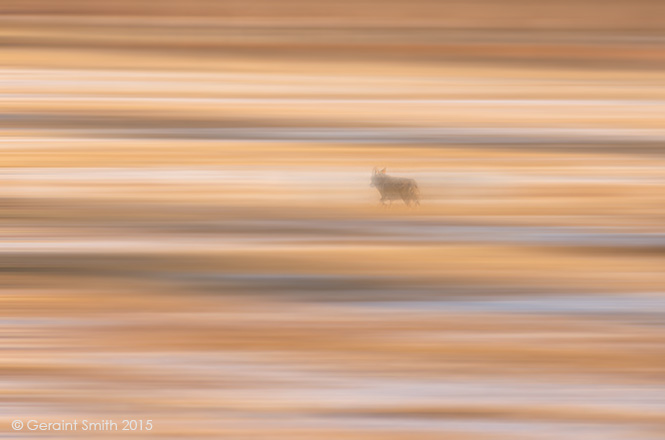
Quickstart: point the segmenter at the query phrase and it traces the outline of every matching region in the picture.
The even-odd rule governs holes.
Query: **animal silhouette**
[[[393,200],[401,199],[407,206],[416,205],[420,205],[420,195],[418,185],[414,179],[390,176],[386,174],[386,168],[379,170],[374,167],[370,186],[377,188],[381,196],[380,202],[384,205],[388,202],[392,203]]]

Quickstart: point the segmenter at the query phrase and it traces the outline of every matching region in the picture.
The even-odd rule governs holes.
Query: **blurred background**
[[[659,0],[563,0],[555,2],[519,0],[340,0],[333,2],[294,0],[85,1],[3,0],[0,6],[0,430],[2,438],[117,438],[402,440],[407,439],[502,439],[649,440],[665,438],[665,3]],[[119,420],[152,419],[152,432],[13,432],[10,421]],[[422,195],[420,207],[380,206],[378,192],[369,186],[373,167],[386,167],[389,175],[416,179]]]

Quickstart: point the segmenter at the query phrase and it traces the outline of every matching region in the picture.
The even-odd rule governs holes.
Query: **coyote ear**
[[[376,168],[375,166],[373,169],[373,174],[377,174],[378,170],[377,166]]]
[[[386,168],[384,167],[380,172],[383,174],[387,173],[386,172]]]

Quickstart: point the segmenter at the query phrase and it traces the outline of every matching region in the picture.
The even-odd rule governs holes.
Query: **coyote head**
[[[386,170],[385,166],[382,170],[379,170],[375,167],[373,170],[373,174],[372,174],[370,186],[372,187],[376,187],[381,184],[381,182],[385,179],[386,175]]]

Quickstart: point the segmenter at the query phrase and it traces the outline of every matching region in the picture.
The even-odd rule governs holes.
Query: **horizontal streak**
[[[478,105],[563,106],[650,106],[665,105],[665,100],[644,100],[568,99],[415,99],[407,98],[403,99],[395,98],[251,98],[171,97],[93,96],[51,95],[18,94],[0,94],[0,99],[10,101],[47,101],[70,102],[169,102],[200,103],[246,103],[250,104],[263,103],[271,104],[292,103],[296,104],[337,103],[368,103],[421,104],[445,104]]]
[[[491,127],[463,128],[294,128],[251,127],[247,128],[143,128],[109,129],[62,129],[42,130],[44,137],[48,137],[51,142],[81,138],[94,139],[114,138],[189,139],[305,142],[310,141],[345,143],[415,143],[438,144],[553,144],[647,142],[665,142],[665,129],[591,128],[498,128]],[[26,130],[4,129],[5,137],[0,143],[40,141],[40,137],[11,136],[12,132],[23,134]],[[39,130],[31,130],[30,133],[39,133]]]

